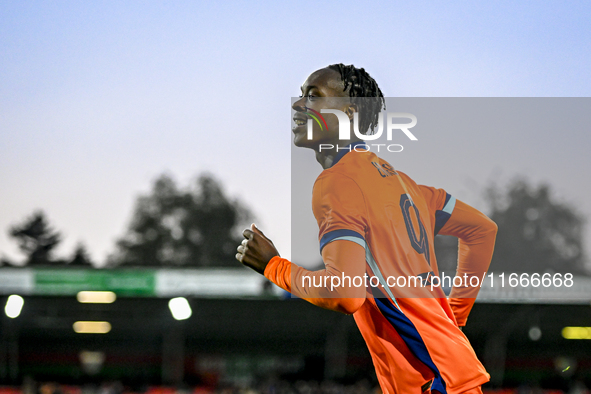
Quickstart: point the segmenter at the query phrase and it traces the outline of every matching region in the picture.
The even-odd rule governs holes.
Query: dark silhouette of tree
[[[16,239],[20,249],[26,256],[26,265],[40,265],[58,263],[51,258],[51,253],[61,240],[61,235],[56,231],[50,228],[45,215],[42,211],[37,211],[30,217],[25,220],[22,224],[11,227],[9,231],[10,236]]]
[[[76,247],[73,255],[71,259],[67,262],[68,266],[73,267],[93,267],[92,261],[86,248],[83,244],[79,243]]]
[[[206,175],[200,176],[192,187],[180,190],[171,176],[161,175],[155,182],[149,195],[140,197],[137,201],[132,221],[126,235],[117,242],[117,252],[109,258],[109,265],[122,264],[148,266],[228,266],[235,267],[234,257],[236,248],[241,240],[238,229],[240,225],[245,225],[250,215],[249,211],[236,200],[229,199],[224,193],[220,184],[213,177]]]
[[[585,273],[582,239],[584,220],[571,206],[552,199],[549,185],[544,184],[534,187],[523,179],[517,179],[504,191],[493,185],[487,189],[486,194],[491,209],[489,217],[499,226],[491,271],[523,272],[557,272],[579,274]]]
[[[506,272],[523,272],[534,273],[555,272],[579,274],[586,274],[582,242],[582,235],[584,220],[573,208],[566,204],[558,202],[551,198],[550,186],[544,184],[534,187],[525,180],[520,178],[512,182],[504,189],[494,184],[485,190],[485,196],[489,204],[488,216],[498,225],[498,230],[493,258],[489,271]],[[457,237],[436,236],[435,243],[439,271],[455,272],[457,261]]]

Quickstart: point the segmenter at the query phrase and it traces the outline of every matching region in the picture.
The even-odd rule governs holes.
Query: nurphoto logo
[[[314,121],[316,122],[322,131],[328,128],[327,123],[322,114],[333,114],[337,117],[339,125],[339,140],[349,141],[351,138],[351,123],[353,124],[353,132],[356,137],[365,141],[374,141],[380,138],[384,131],[384,117],[386,125],[387,140],[392,141],[395,130],[401,130],[411,141],[418,141],[416,137],[409,129],[413,128],[417,123],[417,117],[410,113],[396,112],[380,113],[378,116],[378,123],[377,130],[372,134],[363,134],[359,129],[359,112],[353,113],[353,121],[352,123],[346,113],[342,111],[334,109],[321,109],[319,112],[305,106],[306,114],[310,117],[307,121],[307,139],[312,141]],[[366,144],[354,148],[355,150],[364,151],[369,151],[373,145],[379,153],[381,147],[385,147],[390,152],[402,152],[403,146],[399,144]],[[319,144],[319,150],[328,149],[335,149],[335,146],[331,144]],[[395,119],[410,119],[410,123],[395,123]],[[337,151],[344,148],[336,146]]]

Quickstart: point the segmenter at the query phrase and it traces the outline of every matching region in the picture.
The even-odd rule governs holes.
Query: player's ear
[[[355,112],[357,112],[357,105],[353,103],[350,103],[345,109],[343,112],[348,116],[351,122],[353,121],[353,117]]]

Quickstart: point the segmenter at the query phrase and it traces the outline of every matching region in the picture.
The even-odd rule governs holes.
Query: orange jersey
[[[427,283],[438,271],[433,245],[436,233],[460,236],[458,273],[479,274],[486,271],[491,260],[496,226],[488,218],[439,189],[418,185],[410,178],[370,152],[351,151],[337,156],[332,167],[322,172],[314,185],[313,210],[319,226],[320,249],[326,266],[325,270],[311,272],[278,257],[271,260],[264,275],[281,287],[317,305],[347,313],[352,313],[371,354],[380,385],[385,393],[419,393],[429,387],[442,393],[462,393],[487,382],[489,377],[458,325],[464,325],[476,295],[473,288],[454,288],[449,302],[439,287],[414,290],[398,286],[387,278],[417,277]],[[316,279],[364,275],[377,279],[359,291],[338,293],[330,292],[325,279],[324,286],[305,285],[304,277],[312,276]]]

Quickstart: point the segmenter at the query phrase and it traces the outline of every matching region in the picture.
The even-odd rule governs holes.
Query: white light
[[[168,305],[172,315],[174,319],[179,320],[183,320],[187,319],[192,315],[192,311],[190,306],[186,298],[182,297],[178,297],[170,300]]]
[[[85,372],[92,375],[97,374],[101,369],[104,363],[105,359],[105,353],[98,351],[88,351],[84,350],[79,353],[80,360],[83,368]]]
[[[77,298],[78,302],[83,303],[113,303],[116,299],[116,293],[109,291],[81,291],[77,293]]]
[[[533,341],[537,341],[541,339],[542,335],[542,332],[540,328],[536,326],[532,326],[529,330],[528,334],[530,339]]]
[[[73,328],[76,333],[91,334],[105,334],[111,331],[111,323],[104,321],[78,321],[73,324]]]
[[[15,318],[19,316],[21,312],[22,308],[24,304],[24,300],[21,296],[17,295],[10,295],[7,300],[5,307],[5,314],[10,318]]]

